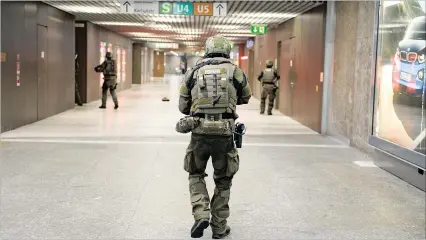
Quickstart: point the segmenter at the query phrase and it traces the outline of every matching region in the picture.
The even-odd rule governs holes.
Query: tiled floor
[[[175,133],[174,125],[181,116],[177,109],[177,91],[180,76],[168,76],[164,81],[160,80],[119,93],[120,109],[114,112],[110,98],[108,110],[97,109],[99,102],[89,104],[25,127],[3,134],[0,149],[1,196],[0,201],[0,239],[189,239],[189,230],[193,222],[188,194],[187,174],[183,169],[183,158],[190,136]],[[230,239],[425,239],[425,193],[376,167],[360,167],[354,161],[371,161],[368,157],[356,150],[342,145],[326,137],[321,136],[292,120],[277,113],[272,116],[258,115],[259,102],[253,98],[251,104],[239,108],[240,120],[249,127],[240,151],[241,165],[232,187],[230,224],[232,228]],[[212,167],[209,165],[207,183],[211,192],[214,184],[211,178]],[[204,239],[209,239],[212,233],[207,229]],[[161,102],[163,96],[170,97],[170,102]]]

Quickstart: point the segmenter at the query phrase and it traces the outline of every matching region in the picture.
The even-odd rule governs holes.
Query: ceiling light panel
[[[117,22],[111,21],[107,22],[95,21],[92,23],[99,25],[116,26],[144,26],[144,23],[142,22]]]

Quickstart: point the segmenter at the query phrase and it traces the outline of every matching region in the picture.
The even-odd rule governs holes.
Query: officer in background
[[[269,96],[268,115],[272,115],[272,111],[276,94],[276,90],[278,89],[279,85],[279,81],[280,77],[277,72],[273,67],[273,61],[269,60],[266,65],[266,69],[263,70],[258,77],[258,80],[261,81],[263,89],[261,96],[261,109],[260,114],[264,114],[265,110],[266,98]]]
[[[83,105],[82,102],[80,95],[79,89],[78,78],[79,72],[80,70],[78,62],[78,55],[76,52],[75,57],[75,102],[78,106],[82,106]]]
[[[191,230],[191,237],[198,238],[203,237],[203,232],[210,224],[213,234],[213,239],[220,239],[230,234],[231,229],[227,224],[227,219],[230,215],[229,206],[230,190],[234,174],[239,170],[239,156],[233,141],[233,133],[235,129],[235,121],[238,117],[235,106],[248,103],[251,96],[251,91],[246,77],[242,70],[230,62],[231,43],[223,36],[215,36],[208,39],[205,46],[206,52],[204,59],[188,72],[181,84],[180,89],[179,109],[183,114],[190,115],[185,118],[193,120],[189,131],[180,131],[178,122],[176,131],[183,133],[192,131],[191,141],[186,151],[184,162],[184,168],[189,174],[189,188],[193,214],[195,222]],[[204,179],[207,175],[205,171],[208,160],[211,155],[214,171],[214,179],[216,187],[211,203]]]
[[[118,104],[117,96],[115,91],[117,86],[116,78],[117,74],[116,67],[116,61],[112,59],[112,55],[111,52],[107,52],[105,57],[106,59],[102,64],[95,67],[95,71],[98,72],[103,72],[104,78],[104,82],[102,88],[102,104],[99,108],[103,109],[106,108],[107,94],[108,88],[115,104],[115,109],[118,109],[119,105]]]

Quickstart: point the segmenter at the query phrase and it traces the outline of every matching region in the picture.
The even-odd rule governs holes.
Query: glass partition
[[[426,154],[425,105],[426,92],[425,79],[425,53],[426,40],[425,5],[425,0],[405,0],[401,1],[382,1],[380,10],[378,51],[376,79],[376,99],[374,135],[380,138],[411,151],[421,154]]]

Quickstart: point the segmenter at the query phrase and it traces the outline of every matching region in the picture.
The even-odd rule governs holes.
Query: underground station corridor
[[[425,91],[425,1],[112,1],[75,1],[1,2],[0,239],[270,239],[394,239],[415,240],[426,239],[425,206]],[[230,135],[219,136],[209,133],[222,122],[233,123]],[[190,131],[178,132],[178,121],[197,121]],[[233,118],[221,112],[218,120],[214,116],[224,101],[227,110],[235,108]],[[209,158],[204,174],[198,162]],[[268,90],[268,75],[274,87],[273,94]],[[246,128],[239,136],[238,123],[243,123]],[[218,65],[208,59],[225,61]],[[192,108],[189,112],[183,111],[184,106]],[[107,92],[106,104],[101,98]],[[199,103],[209,98],[208,105]],[[241,135],[243,145],[237,146]],[[209,194],[202,193],[205,186]]]

